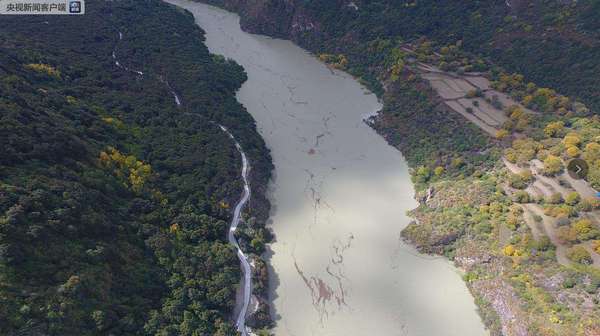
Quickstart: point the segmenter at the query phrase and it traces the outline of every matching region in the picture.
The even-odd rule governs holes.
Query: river
[[[406,162],[398,151],[391,147],[362,120],[365,115],[373,114],[381,108],[377,98],[346,73],[331,70],[310,54],[290,42],[245,33],[239,28],[239,16],[217,8],[184,0],[168,0],[194,13],[197,22],[206,32],[207,44],[211,52],[233,59],[245,68],[249,79],[238,92],[237,98],[255,118],[260,132],[272,153],[275,169],[269,195],[273,208],[270,221],[277,240],[270,246],[271,282],[271,300],[276,326],[274,333],[278,336],[328,335],[335,336],[396,335],[421,336],[474,336],[487,335],[470,294],[456,269],[444,259],[421,255],[400,240],[400,232],[410,221],[405,212],[417,206]]]

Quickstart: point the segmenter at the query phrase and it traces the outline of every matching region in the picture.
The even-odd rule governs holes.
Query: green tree
[[[426,183],[429,179],[431,176],[431,171],[429,167],[424,166],[420,166],[417,170],[415,175],[415,179],[417,183]]]

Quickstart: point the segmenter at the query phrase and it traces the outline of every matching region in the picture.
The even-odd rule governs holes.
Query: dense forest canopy
[[[252,181],[264,185],[271,167],[269,155],[250,115],[235,100],[234,93],[246,78],[241,66],[210,54],[204,44],[204,33],[195,25],[191,15],[157,0],[142,1],[87,1],[86,15],[74,17],[54,16],[3,17],[0,21],[0,286],[0,334],[5,335],[234,335],[230,318],[240,277],[239,262],[234,250],[226,241],[230,208],[241,192],[239,155],[230,139],[214,123],[226,124],[243,145],[254,166]],[[254,209],[267,209],[260,190],[253,195]],[[168,89],[172,87],[184,103],[178,107]],[[122,66],[143,72],[143,76],[116,66],[113,51]],[[265,213],[248,213],[264,221]]]

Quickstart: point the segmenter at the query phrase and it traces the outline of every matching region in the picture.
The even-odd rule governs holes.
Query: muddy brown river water
[[[249,78],[238,93],[237,98],[255,118],[260,132],[272,152],[275,168],[269,196],[272,203],[271,226],[277,238],[271,246],[272,256],[271,300],[277,326],[274,331],[277,336],[329,335],[334,336],[397,335],[422,336],[474,336],[487,335],[470,294],[456,269],[444,259],[421,255],[400,240],[400,232],[410,221],[405,212],[417,206],[407,166],[400,152],[390,146],[362,120],[382,108],[377,98],[345,73],[331,70],[309,53],[289,42],[241,32],[237,15],[207,5],[181,0],[168,1],[193,12],[197,22],[206,32],[207,44],[211,52],[233,59],[244,67]]]

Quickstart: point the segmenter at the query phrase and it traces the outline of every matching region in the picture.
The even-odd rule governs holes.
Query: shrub
[[[505,139],[509,134],[509,132],[505,129],[501,129],[496,132],[495,137],[500,140]],[[510,158],[509,161],[511,161]]]
[[[533,181],[534,179],[532,174],[530,170],[525,170],[527,171],[524,171],[519,174],[524,181],[528,183]]]
[[[559,204],[563,202],[562,195],[559,193],[555,193],[545,199],[546,203],[553,204]]]
[[[528,185],[524,178],[519,174],[513,174],[511,173],[509,177],[509,185],[514,188],[517,189],[525,189]]]
[[[530,194],[525,191],[521,190],[520,190],[514,193],[514,201],[520,203],[529,203],[531,202],[531,198]]]
[[[580,195],[576,192],[570,192],[565,198],[565,203],[569,205],[573,206],[579,203],[580,199]]]
[[[556,121],[558,122],[552,122],[547,125],[544,129],[544,132],[546,136],[551,137],[561,136],[563,132],[564,128],[564,122],[560,121]]]
[[[416,173],[414,176],[415,181],[418,183],[424,183],[428,181],[430,179],[431,175],[431,171],[429,167],[424,166],[420,166],[416,171]]]
[[[600,254],[600,240],[595,240],[594,242],[593,240],[592,247],[596,253]]]
[[[581,139],[577,134],[571,133],[564,137],[563,142],[565,146],[565,147],[569,148],[570,147],[577,147],[581,143]]]
[[[499,110],[501,110],[503,109],[503,105],[499,99],[497,95],[493,95],[491,99],[490,104],[495,108]]]
[[[576,230],[573,230],[571,226],[563,226],[558,228],[557,233],[558,239],[562,242],[568,244],[572,244],[576,242],[577,242],[577,235],[575,231]]]
[[[559,173],[563,170],[563,165],[561,159],[553,155],[548,155],[544,161],[544,174],[551,176],[553,176]]]
[[[516,249],[514,245],[510,244],[508,245],[506,245],[503,249],[503,254],[506,256],[515,256],[518,254],[518,250]]]
[[[539,240],[534,243],[534,247],[539,251],[546,251],[550,250],[554,248],[554,246],[548,236],[542,236]]]
[[[581,211],[591,211],[599,208],[600,206],[600,201],[593,197],[591,198],[586,198],[580,201],[579,206],[578,206]]]
[[[568,147],[566,151],[566,153],[569,157],[574,158],[579,156],[580,155],[580,151],[579,148],[572,146],[574,147]]]
[[[588,265],[592,263],[593,261],[589,252],[582,246],[578,245],[573,247],[569,249],[567,253],[567,257],[572,261],[581,264]]]
[[[544,211],[547,216],[549,216],[557,218],[564,217],[571,218],[576,216],[577,212],[574,207],[563,204],[561,205],[550,205],[545,207]]]
[[[577,237],[579,241],[586,241],[592,239],[600,238],[600,231],[595,227],[593,225],[589,219],[581,219],[571,224],[576,233]]]
[[[569,276],[565,278],[562,285],[563,285],[563,288],[568,288],[566,289],[574,288],[577,283],[577,281],[575,277]]]

